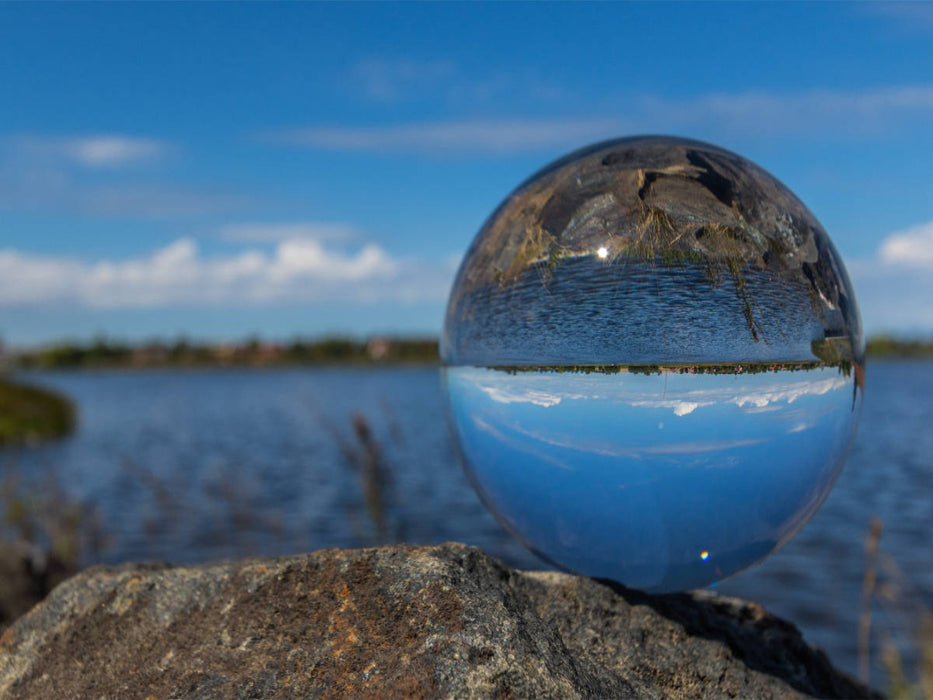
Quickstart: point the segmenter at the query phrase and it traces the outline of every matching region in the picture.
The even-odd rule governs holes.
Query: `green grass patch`
[[[56,393],[36,387],[15,383],[0,378],[0,445],[5,445],[61,437],[71,432],[75,424],[75,409],[70,400]]]

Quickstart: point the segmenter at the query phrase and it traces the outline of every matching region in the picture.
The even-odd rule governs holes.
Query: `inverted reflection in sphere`
[[[668,137],[639,137],[598,144],[561,159],[526,181],[495,211],[474,240],[460,268],[448,304],[441,349],[452,418],[467,469],[482,498],[506,528],[539,555],[569,570],[652,591],[671,591],[706,585],[742,570],[784,545],[820,506],[840,471],[857,422],[864,377],[864,345],[856,299],[839,255],[817,220],[785,186],[748,160],[709,144]]]

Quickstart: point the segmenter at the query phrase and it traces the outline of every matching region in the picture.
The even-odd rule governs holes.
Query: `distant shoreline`
[[[873,358],[896,358],[900,359],[919,358],[933,358],[933,339],[911,339],[895,338],[883,335],[870,337],[866,344],[866,355]]]
[[[359,367],[411,367],[436,366],[440,364],[437,339],[429,337],[415,338],[380,336],[361,340],[342,338],[273,342],[254,339],[239,343],[194,343],[186,340],[132,344],[106,340],[97,340],[90,343],[57,343],[26,351],[0,353],[0,366],[13,370],[50,370],[218,368]],[[933,340],[902,339],[876,335],[867,341],[867,356],[871,359],[933,359]],[[711,366],[716,363],[687,363],[693,366]],[[810,364],[805,363],[763,363],[769,365]],[[729,364],[757,365],[762,363],[749,362]],[[681,371],[679,365],[670,371]]]
[[[169,343],[157,341],[134,345],[102,339],[87,344],[56,343],[33,350],[10,353],[5,356],[5,365],[11,369],[75,369],[249,368],[317,366],[352,366],[365,367],[382,366],[435,365],[439,364],[437,339],[431,337],[403,338],[379,336],[362,340],[335,338],[281,342],[252,339],[239,343],[202,343],[180,340]]]

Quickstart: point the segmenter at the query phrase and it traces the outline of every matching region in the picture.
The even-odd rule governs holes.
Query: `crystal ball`
[[[840,472],[857,424],[864,386],[864,343],[855,295],[840,256],[816,218],[786,186],[749,160],[714,145],[679,138],[650,136],[619,139],[584,148],[545,167],[512,192],[485,223],[465,255],[448,300],[440,355],[451,419],[467,472],[484,503],[507,530],[541,558],[567,570],[656,593],[707,586],[758,562],[785,544],[819,508]]]

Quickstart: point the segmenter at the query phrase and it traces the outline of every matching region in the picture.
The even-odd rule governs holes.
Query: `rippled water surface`
[[[357,412],[367,418],[387,478],[383,535],[423,543],[458,540],[477,545],[513,565],[532,569],[546,566],[509,537],[480,502],[458,463],[446,419],[439,371],[432,369],[100,372],[31,374],[27,378],[62,390],[76,399],[82,414],[75,436],[53,446],[0,452],[3,470],[17,469],[24,478],[39,478],[54,469],[70,494],[97,504],[111,537],[103,560],[158,558],[189,562],[259,553],[273,555],[332,546],[354,546],[374,542],[378,533],[365,503],[361,475],[368,453],[353,429],[352,418]],[[869,364],[866,396],[859,429],[846,466],[825,504],[795,539],[761,565],[719,585],[720,591],[753,599],[795,623],[840,666],[855,672],[857,627],[865,534],[873,513],[884,521],[882,548],[902,573],[903,585],[895,601],[875,610],[875,625],[903,642],[907,661],[913,661],[907,639],[919,602],[933,608],[933,548],[929,536],[933,507],[933,362],[877,362]],[[666,430],[695,400],[659,409]],[[700,416],[699,409],[679,417]]]
[[[814,360],[810,342],[824,338],[823,320],[813,311],[805,285],[792,278],[776,283],[771,273],[748,270],[742,295],[737,294],[735,281],[727,277],[712,285],[705,267],[699,264],[662,265],[652,262],[626,260],[610,263],[588,256],[562,262],[558,273],[550,275],[540,266],[525,272],[510,287],[484,286],[467,294],[470,305],[485,311],[469,315],[447,329],[454,365],[528,363],[557,365],[615,363],[622,357],[629,363]],[[757,342],[749,328],[742,297],[752,300],[759,336],[768,342]]]

